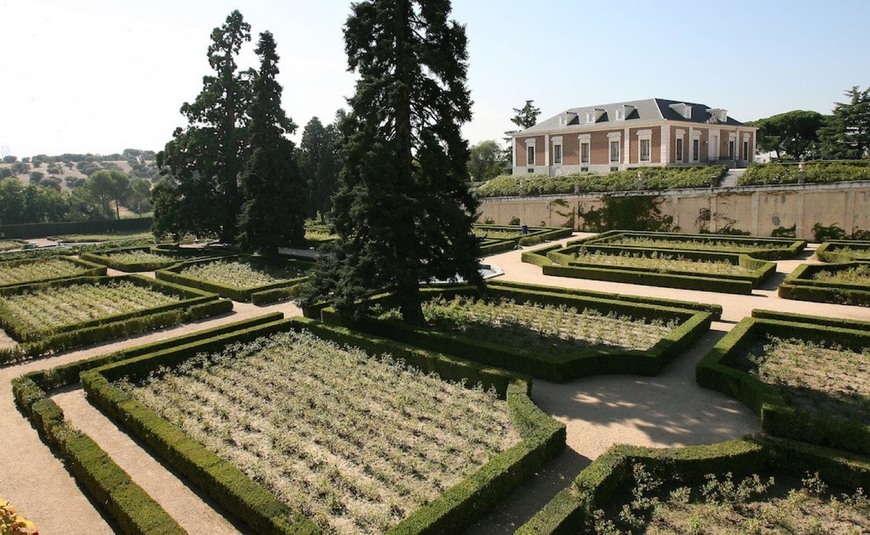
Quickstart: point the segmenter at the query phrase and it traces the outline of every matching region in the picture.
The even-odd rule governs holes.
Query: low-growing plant
[[[582,248],[573,256],[576,262],[619,267],[632,267],[648,269],[661,272],[677,270],[712,275],[722,274],[735,275],[749,275],[754,271],[725,260],[706,260],[690,259],[678,254],[672,254],[654,251],[651,253],[623,251],[618,254],[612,254],[602,251],[589,252]]]
[[[23,283],[71,277],[90,271],[92,267],[83,265],[65,258],[52,257],[37,259],[33,261],[0,263],[0,286],[4,286]]]
[[[260,267],[249,262],[230,260],[218,260],[211,262],[201,263],[186,267],[180,271],[181,275],[229,286],[240,288],[250,288],[297,278],[305,275],[304,271],[294,267],[279,265],[272,265],[265,267]]]
[[[183,257],[164,254],[159,254],[141,250],[139,251],[123,251],[106,254],[106,256],[118,262],[128,264],[139,264],[173,261],[180,261],[184,259]]]
[[[11,504],[7,500],[0,498],[0,534],[7,535],[38,535],[38,531],[35,525],[30,521],[18,514]]]
[[[812,279],[817,281],[839,283],[865,285],[870,286],[870,263],[866,264],[862,264],[843,270],[824,270],[813,274]]]

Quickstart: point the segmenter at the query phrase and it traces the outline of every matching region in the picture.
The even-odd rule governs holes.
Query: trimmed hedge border
[[[853,348],[870,348],[870,323],[847,320],[818,319],[812,316],[791,316],[787,314],[759,311],[752,314],[756,317],[745,318],[720,340],[696,366],[696,381],[700,386],[719,391],[737,399],[760,414],[762,430],[770,434],[860,453],[865,455],[870,454],[870,423],[853,420],[835,419],[828,415],[799,408],[789,403],[779,387],[766,384],[750,373],[733,366],[748,346],[760,337],[767,334],[789,338],[797,338],[830,344],[835,343]]]
[[[420,347],[555,382],[564,382],[575,378],[600,374],[626,374],[655,375],[708,330],[713,319],[713,313],[706,311],[674,308],[641,303],[628,303],[606,298],[547,291],[499,284],[487,285],[482,294],[476,294],[475,289],[467,286],[458,286],[451,288],[428,288],[422,290],[424,299],[440,295],[449,299],[457,295],[477,295],[535,302],[541,304],[563,305],[637,315],[650,319],[678,317],[682,324],[648,351],[626,350],[579,349],[571,356],[556,356],[534,353],[526,349],[477,339],[457,333],[442,332],[431,328],[409,325],[399,321],[382,321],[371,318],[353,320],[342,316],[329,306],[320,312],[324,323],[345,326]],[[383,295],[371,299],[389,305],[391,297]]]
[[[606,507],[608,503],[630,488],[633,464],[640,463],[652,469],[659,467],[665,469],[683,484],[703,484],[705,474],[712,473],[719,475],[730,472],[737,478],[761,472],[784,473],[802,477],[806,471],[817,471],[826,482],[852,490],[870,487],[870,463],[868,459],[825,448],[782,439],[758,436],[709,445],[662,449],[618,445],[611,448],[580,473],[569,487],[561,491],[538,513],[515,532],[524,535],[563,534],[580,532],[595,510]]]
[[[194,259],[219,257],[228,255],[227,251],[202,248],[163,248],[155,246],[134,246],[130,247],[121,247],[103,250],[98,252],[87,252],[80,255],[82,259],[120,271],[129,273],[154,271],[169,268],[184,261],[173,257],[185,257],[189,259]],[[151,253],[168,257],[163,261],[131,263],[122,262],[112,258],[113,254],[128,252],[140,252],[138,251]]]
[[[816,256],[822,261],[828,263],[835,263],[853,261],[867,261],[867,258],[857,258],[849,256],[848,254],[839,252],[842,248],[858,249],[864,251],[870,254],[870,241],[833,240],[823,242],[816,250]]]
[[[807,241],[787,238],[740,236],[717,234],[690,234],[642,231],[612,230],[590,237],[570,242],[566,245],[605,245],[619,237],[626,236],[655,239],[668,240],[679,242],[694,241],[720,242],[728,242],[744,245],[758,245],[759,249],[755,251],[746,251],[745,249],[710,251],[715,252],[745,254],[760,260],[773,260],[790,259],[806,248]],[[634,247],[634,249],[651,250],[661,249],[656,247]],[[764,248],[774,245],[787,245],[788,249],[776,248]],[[632,248],[627,246],[620,247]],[[689,249],[680,249],[686,251]]]
[[[247,257],[240,255],[229,255],[223,257],[198,260],[176,264],[166,269],[156,271],[155,275],[158,280],[168,281],[179,285],[211,292],[237,301],[252,302],[256,299],[256,304],[266,304],[294,297],[297,291],[294,287],[307,280],[307,276],[287,280],[254,287],[244,288],[223,285],[218,283],[188,276],[180,273],[185,267],[222,260],[242,260],[256,264],[268,261],[259,257]],[[303,265],[302,267],[313,267],[313,262],[304,261],[297,258],[279,261],[283,263]],[[259,294],[256,298],[253,294]]]
[[[549,241],[570,237],[573,233],[573,229],[569,227],[560,227],[556,228],[546,227],[528,227],[528,233],[524,235],[521,234],[514,238],[485,238],[481,246],[481,255],[487,256],[515,249],[519,246],[530,246]],[[479,230],[504,231],[521,232],[521,226],[475,224],[474,229]]]
[[[107,282],[121,280],[180,296],[183,300],[168,305],[105,317],[60,327],[51,331],[27,332],[12,318],[0,315],[0,326],[12,337],[21,342],[16,348],[0,350],[0,364],[101,342],[108,340],[230,312],[232,308],[232,302],[212,294],[136,275],[127,275],[116,277],[86,277],[0,289],[0,295],[5,295],[69,285]]]
[[[779,297],[789,299],[867,307],[870,306],[870,286],[865,285],[812,280],[815,274],[822,271],[841,271],[869,264],[865,262],[847,262],[845,263],[817,264],[802,264],[789,275],[778,288]]]
[[[16,267],[22,265],[37,263],[50,259],[55,259],[59,258],[67,261],[86,269],[71,276],[65,276],[21,282],[0,286],[0,289],[6,288],[10,288],[32,284],[45,283],[74,278],[85,277],[106,276],[106,267],[86,260],[64,255],[52,255],[44,257],[36,257],[5,261],[0,262],[0,271],[7,267]]]
[[[507,398],[512,418],[523,439],[521,443],[495,457],[480,470],[392,529],[394,533],[444,532],[466,525],[479,516],[481,512],[511,492],[518,482],[530,476],[565,446],[565,427],[537,409],[528,397],[530,382],[512,374],[385,340],[339,328],[322,325],[303,318],[295,318],[261,325],[141,355],[81,373],[82,382],[90,398],[115,420],[122,423],[180,472],[193,481],[217,501],[257,532],[280,533],[306,533],[316,531],[313,523],[290,510],[262,487],[245,476],[239,470],[219,458],[109,382],[123,376],[140,377],[160,366],[174,366],[201,352],[217,350],[229,343],[252,340],[260,336],[287,330],[309,329],[318,336],[357,346],[368,351],[386,352],[413,365],[425,364],[422,369],[439,373],[449,378],[459,376],[493,386]]]
[[[185,533],[171,517],[143,490],[88,436],[72,429],[64,419],[62,410],[48,396],[47,391],[78,383],[80,372],[145,353],[234,331],[243,328],[278,320],[284,317],[280,312],[233,323],[92,358],[45,370],[29,373],[12,380],[13,395],[17,405],[38,431],[43,439],[65,462],[74,477],[125,533],[153,533],[162,534]]]

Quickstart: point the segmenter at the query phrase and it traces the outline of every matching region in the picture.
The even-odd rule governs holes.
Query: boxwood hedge
[[[0,288],[6,288],[30,284],[47,282],[87,276],[106,276],[106,267],[89,261],[69,256],[59,255],[54,254],[45,256],[35,256],[31,258],[24,258],[13,260],[9,260],[0,262],[0,271],[5,269],[39,263],[51,259],[60,258],[66,261],[77,265],[81,270],[75,274],[44,279],[33,280],[4,285],[0,285]]]
[[[870,286],[863,284],[857,284],[829,281],[815,280],[814,275],[822,271],[836,272],[848,270],[863,265],[868,265],[867,262],[846,262],[833,264],[802,264],[789,275],[778,288],[778,294],[781,298],[799,300],[859,306],[870,306]]]

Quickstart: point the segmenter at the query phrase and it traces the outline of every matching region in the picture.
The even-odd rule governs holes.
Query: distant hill
[[[47,186],[58,185],[63,191],[68,191],[78,186],[93,172],[103,169],[119,169],[133,178],[141,178],[154,182],[159,178],[155,153],[151,151],[144,151],[133,149],[126,149],[123,153],[107,155],[79,154],[64,154],[56,156],[40,155],[24,158],[8,157],[0,162],[0,178],[15,177],[24,184],[36,183]],[[32,178],[34,172],[42,173],[42,177]]]

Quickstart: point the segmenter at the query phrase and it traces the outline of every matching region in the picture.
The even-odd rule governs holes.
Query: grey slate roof
[[[545,132],[565,127],[590,125],[586,121],[587,113],[596,110],[604,111],[594,125],[612,124],[629,125],[633,122],[643,122],[664,120],[678,122],[709,124],[712,115],[707,110],[712,108],[704,104],[656,98],[646,99],[583,107],[571,108],[542,121],[527,129],[515,133],[513,137]],[[692,115],[690,119],[686,118],[670,106],[684,104],[691,106]],[[623,120],[617,121],[617,110],[630,105],[635,109]],[[725,122],[713,122],[719,125],[742,126],[741,122],[735,120],[729,116]],[[567,115],[571,121],[566,124],[560,124],[560,118]]]

